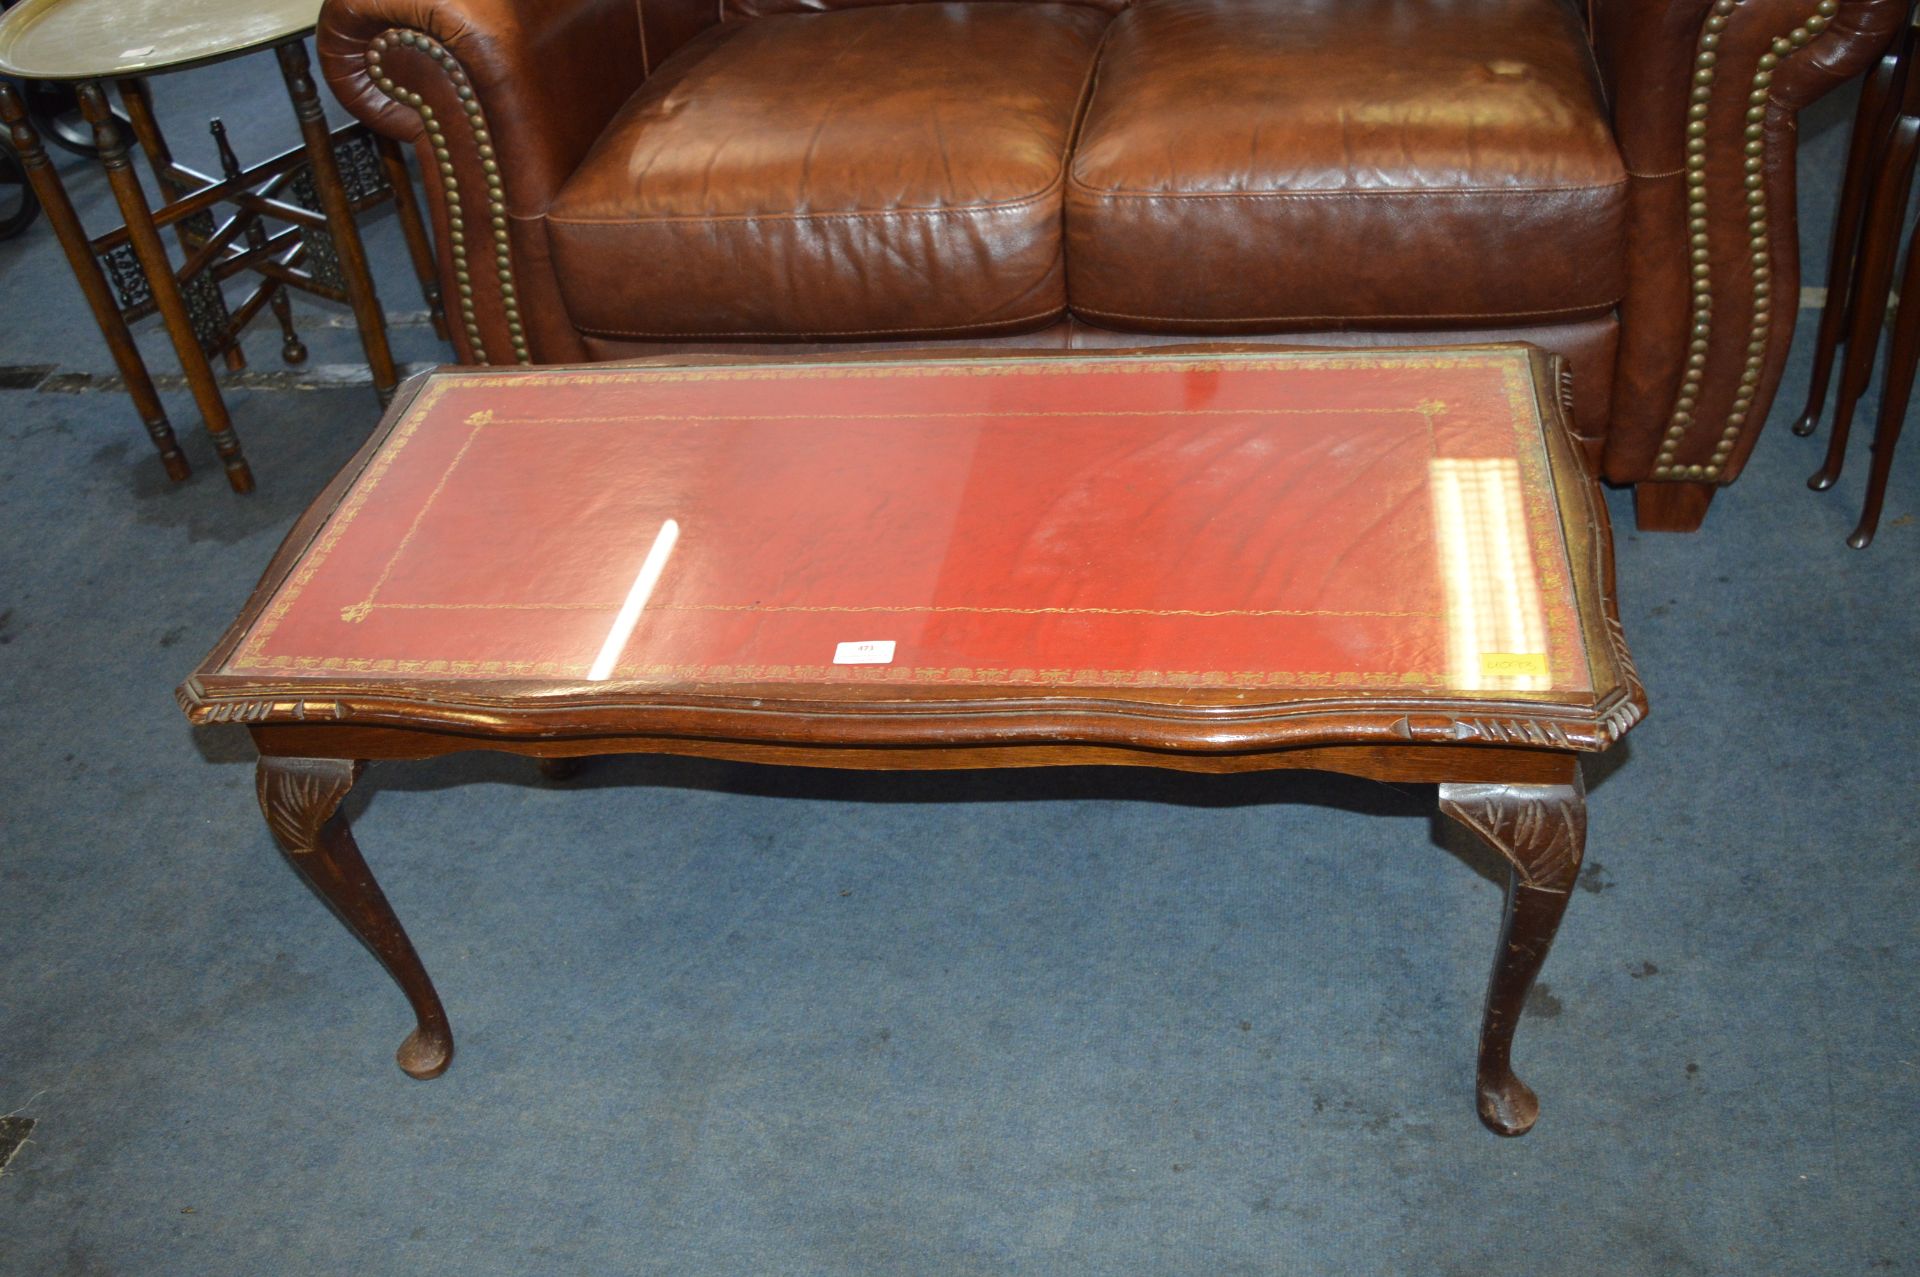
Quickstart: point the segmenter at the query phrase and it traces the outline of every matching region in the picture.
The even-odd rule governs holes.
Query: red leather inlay
[[[656,586],[612,664],[614,683],[856,682],[1482,691],[1507,696],[1591,690],[1526,355],[1518,350],[1443,352],[1005,360],[440,375],[421,393],[236,650],[224,673],[580,680],[588,676],[666,520],[679,530]],[[888,664],[834,664],[840,643],[893,642]]]

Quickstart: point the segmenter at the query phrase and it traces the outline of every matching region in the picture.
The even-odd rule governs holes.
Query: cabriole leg
[[[1879,349],[1916,163],[1920,158],[1920,115],[1908,115],[1904,106],[1886,146],[1883,170],[1871,199],[1862,232],[1863,245],[1853,284],[1852,314],[1828,449],[1822,466],[1808,479],[1808,486],[1820,492],[1831,489],[1841,474],[1855,410],[1871,379]]]
[[[1910,31],[1895,50],[1886,54],[1865,81],[1852,132],[1848,162],[1842,186],[1827,275],[1828,292],[1819,324],[1805,410],[1791,431],[1803,437],[1813,434],[1826,401],[1835,355],[1852,323],[1852,285],[1864,213],[1885,160],[1884,152],[1903,90],[1911,41]]]
[[[453,1049],[450,1027],[438,996],[412,944],[360,854],[347,823],[337,810],[365,766],[359,761],[262,756],[257,767],[257,795],[268,826],[293,867],[375,955],[404,992],[416,1015],[416,1027],[396,1052],[400,1067],[416,1079],[439,1077],[449,1065]]]
[[[1586,816],[1584,791],[1577,770],[1566,785],[1443,784],[1440,788],[1440,810],[1467,827],[1511,863],[1512,869],[1501,939],[1489,987],[1478,1056],[1477,1101],[1482,1122],[1504,1137],[1522,1135],[1534,1126],[1540,1107],[1534,1092],[1514,1074],[1511,1065],[1512,1040],[1528,994],[1548,954],[1568,902],[1584,851]]]
[[[1872,447],[1872,465],[1860,520],[1847,542],[1854,549],[1865,549],[1872,541],[1878,526],[1895,453],[1905,421],[1915,379],[1916,365],[1920,363],[1920,290],[1920,232],[1908,244],[1908,258],[1881,397],[1880,414]]]

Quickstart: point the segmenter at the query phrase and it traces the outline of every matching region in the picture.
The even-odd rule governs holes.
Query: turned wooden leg
[[[1827,296],[1818,331],[1806,404],[1801,417],[1792,427],[1793,434],[1805,437],[1813,434],[1826,399],[1836,353],[1851,323],[1852,285],[1865,208],[1884,160],[1884,149],[1895,120],[1911,49],[1912,31],[1910,26],[1896,49],[1887,53],[1865,81],[1852,132],[1848,160],[1837,213],[1827,276]]]
[[[339,173],[331,133],[313,80],[303,37],[278,45],[275,50],[300,128],[312,174],[313,183],[334,240],[346,289],[372,376],[374,388],[383,406],[391,400],[399,379],[388,341],[384,318],[368,268],[351,203]]]
[[[293,867],[374,954],[398,984],[412,1006],[418,1023],[396,1052],[401,1069],[415,1078],[438,1077],[449,1065],[453,1050],[450,1027],[438,996],[412,944],[360,854],[347,823],[337,810],[365,766],[359,761],[262,756],[256,774],[259,801],[268,826]]]
[[[1525,1134],[1536,1122],[1540,1106],[1534,1092],[1513,1073],[1510,1059],[1513,1036],[1529,992],[1553,942],[1576,877],[1584,849],[1586,818],[1584,790],[1576,770],[1569,785],[1443,784],[1440,788],[1440,809],[1473,831],[1512,864],[1502,937],[1490,983],[1478,1054],[1477,1101],[1482,1122],[1503,1137]]]
[[[244,494],[254,490],[254,481],[207,357],[198,340],[181,289],[138,178],[132,168],[118,122],[97,82],[82,82],[76,89],[81,111],[93,128],[103,168],[125,221],[130,243],[145,275],[209,435],[224,466],[231,490]]]
[[[1859,267],[1854,282],[1851,323],[1828,449],[1823,464],[1808,480],[1808,486],[1820,492],[1831,488],[1841,474],[1855,409],[1871,378],[1892,287],[1893,277],[1920,144],[1920,118],[1903,109],[1886,146],[1885,158],[1863,227]]]
[[[398,216],[434,331],[442,341],[449,339],[436,258],[412,185],[412,178],[398,144],[385,137],[377,137],[375,142],[388,178]]]
[[[116,81],[124,112],[137,149],[144,154],[164,204],[169,204],[192,193],[177,180],[176,162],[158,122],[148,81],[137,77],[128,77]],[[183,252],[189,255],[199,246],[188,230],[190,218],[174,223],[175,234]]]
[[[0,80],[0,120],[6,123],[25,172],[67,257],[72,270],[169,479],[178,482],[190,476],[190,464],[181,449],[153,383],[67,193],[30,122],[24,104],[11,86]]]

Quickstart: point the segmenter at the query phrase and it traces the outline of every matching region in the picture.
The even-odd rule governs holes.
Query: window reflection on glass
[[[1476,691],[1536,691],[1551,688],[1545,617],[1527,534],[1519,466],[1514,458],[1435,458],[1430,464],[1430,479],[1441,571],[1445,584],[1450,680],[1456,689]]]
[[[627,596],[587,676],[589,681],[605,681],[610,678],[678,540],[680,528],[676,520],[668,519],[662,525],[631,586]]]

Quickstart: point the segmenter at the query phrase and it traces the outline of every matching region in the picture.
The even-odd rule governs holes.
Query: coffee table
[[[366,763],[485,748],[556,760],[635,751],[845,769],[927,769],[1109,764],[1220,772],[1297,767],[1439,786],[1439,804],[1512,864],[1505,920],[1483,1022],[1476,1083],[1481,1117],[1502,1135],[1530,1129],[1539,1104],[1509,1064],[1515,1025],[1564,912],[1584,848],[1585,800],[1577,756],[1613,745],[1646,709],[1614,611],[1608,522],[1566,425],[1564,370],[1543,352],[1511,346],[1438,351],[853,358],[514,371],[444,370],[408,383],[381,427],[294,527],[241,616],[179,694],[194,723],[246,723],[259,749],[258,794],[268,825],[292,864],[377,955],[408,997],[418,1022],[397,1053],[402,1069],[424,1079],[447,1068],[453,1043],[441,1001],[338,810]]]

